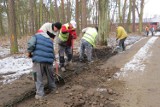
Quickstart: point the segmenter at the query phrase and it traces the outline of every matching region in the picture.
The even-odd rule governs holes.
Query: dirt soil
[[[11,84],[3,85],[0,86],[0,106],[5,107],[65,107],[159,107],[160,103],[159,101],[160,97],[159,95],[160,91],[159,84],[160,84],[159,71],[160,67],[159,65],[160,57],[156,56],[160,54],[159,47],[160,49],[160,41],[159,37],[149,50],[149,54],[152,53],[148,59],[144,63],[146,67],[143,73],[141,72],[132,73],[127,77],[120,79],[114,78],[116,72],[120,70],[125,64],[131,60],[134,56],[146,43],[151,37],[147,37],[142,39],[131,47],[131,48],[122,53],[112,53],[112,49],[107,47],[97,47],[93,52],[94,58],[94,63],[90,64],[85,62],[81,63],[78,60],[78,56],[77,51],[75,51],[73,61],[74,69],[68,71],[64,73],[60,72],[64,78],[66,83],[65,85],[58,85],[58,90],[54,93],[48,93],[47,88],[45,89],[46,95],[43,101],[39,101],[34,98],[35,93],[35,89],[34,82],[32,78],[31,74],[27,75],[23,75],[22,77]]]
[[[94,50],[94,54],[95,60],[92,64],[89,64],[85,62],[81,63],[78,60],[78,56],[75,52],[74,56],[73,65],[74,65],[74,69],[68,71],[60,74],[64,77],[66,84],[62,86],[57,84],[58,88],[58,90],[54,93],[49,93],[47,92],[47,88],[45,89],[46,93],[45,100],[41,101],[35,100],[34,96],[35,94],[35,89],[34,82],[32,78],[31,74],[27,75],[23,75],[22,77],[11,84],[7,85],[1,85],[0,92],[1,90],[0,97],[0,106],[4,106],[27,107],[120,107],[115,102],[116,98],[117,100],[119,96],[119,94],[111,87],[117,85],[121,87],[123,83],[119,81],[113,81],[111,82],[110,80],[113,75],[118,69],[119,68],[113,67],[109,67],[103,68],[99,67],[104,64],[102,63],[107,60],[112,56],[116,54],[117,53],[112,53],[112,49],[110,48],[102,47],[98,47],[98,48]]]

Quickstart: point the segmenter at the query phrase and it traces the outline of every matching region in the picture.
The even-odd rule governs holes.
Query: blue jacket
[[[33,62],[44,63],[48,63],[52,64],[54,60],[54,48],[53,43],[49,36],[45,33],[38,33],[33,36],[31,38],[28,42],[28,52],[32,53],[32,60]]]

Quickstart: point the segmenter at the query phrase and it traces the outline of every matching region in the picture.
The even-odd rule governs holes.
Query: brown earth
[[[111,83],[110,79],[117,70],[118,69],[114,67],[110,68],[110,67],[102,69],[100,66],[104,64],[102,63],[112,56],[116,54],[117,53],[112,53],[112,49],[111,48],[101,47],[96,48],[94,51],[95,62],[91,64],[84,63],[80,63],[78,60],[78,56],[75,54],[73,62],[74,66],[74,70],[70,70],[64,73],[61,73],[67,83],[63,86],[59,86],[58,84],[58,90],[54,93],[47,93],[47,87],[46,89],[46,93],[45,100],[41,101],[38,101],[34,99],[35,92],[35,88],[34,83],[32,79],[31,74],[27,75],[23,75],[22,77],[11,84],[1,85],[0,92],[1,90],[0,97],[0,106],[6,106],[27,107],[37,107],[35,106],[42,107],[87,107],[91,106],[96,107],[118,107],[118,104],[115,104],[115,100],[117,99],[119,94],[115,92],[112,88],[112,85],[117,85],[124,84],[118,81],[112,82]]]
[[[0,106],[28,107],[159,107],[160,103],[159,102],[159,95],[160,91],[159,84],[159,68],[160,70],[159,62],[160,58],[156,56],[160,55],[159,47],[160,46],[159,37],[156,41],[154,45],[149,51],[154,54],[145,62],[146,68],[144,74],[135,73],[130,76],[135,78],[127,77],[121,80],[114,78],[113,79],[113,75],[128,62],[132,59],[132,58],[142,46],[144,46],[146,42],[151,38],[149,37],[143,39],[135,44],[129,49],[122,53],[113,53],[111,48],[102,47],[98,47],[94,52],[94,56],[95,60],[93,64],[81,63],[78,60],[77,52],[74,57],[73,63],[74,65],[74,70],[70,70],[65,73],[61,73],[65,80],[66,84],[62,86],[58,85],[58,90],[54,93],[48,93],[46,87],[46,93],[45,100],[39,101],[34,98],[35,93],[35,89],[33,79],[32,81],[31,75],[23,75],[20,79],[9,85],[1,85],[0,92]]]

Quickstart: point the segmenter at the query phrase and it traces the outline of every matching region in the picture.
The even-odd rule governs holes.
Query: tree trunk
[[[65,17],[64,4],[64,0],[61,0],[61,10],[62,14],[61,15],[62,19],[62,23],[65,23],[66,22]]]
[[[2,19],[3,21],[2,13],[2,11],[3,13],[2,8],[0,4],[0,36],[4,36],[5,32],[3,26],[3,25],[2,21],[3,23]]]
[[[122,23],[124,26],[125,20],[126,10],[127,0],[125,0],[124,3],[123,9],[122,10],[123,12]]]
[[[81,10],[82,14],[82,26],[81,24],[82,28],[81,26],[82,29],[86,27],[87,25],[87,21],[86,8],[86,0],[81,0],[82,5],[81,3],[82,8],[81,6],[82,12]]]
[[[57,21],[61,21],[60,20],[59,12],[57,4],[57,0],[55,0],[55,12],[57,17],[56,18]]]
[[[127,32],[131,32],[131,27],[130,29],[131,23],[131,16],[132,4],[132,0],[129,0],[129,9],[127,21],[127,26],[129,26],[125,29],[127,29]]]
[[[15,11],[14,0],[8,0],[8,7],[9,11],[8,9],[9,13],[9,27],[10,31],[9,29],[10,33],[10,39],[11,45],[10,50],[11,54],[17,53],[18,51],[18,45],[16,33],[16,26],[15,15]]]
[[[107,28],[108,30],[107,23],[107,15],[108,7],[107,6],[108,2],[105,0],[99,0],[99,28],[98,35],[99,39],[98,37],[100,45],[107,45],[107,39],[106,41],[107,33]]]
[[[132,20],[132,31],[135,32],[135,4],[136,0],[132,0],[132,17],[133,15]]]
[[[76,0],[76,18],[77,26],[76,31],[79,36],[80,31],[78,30],[80,30],[79,21],[79,0]]]
[[[96,3],[96,27],[98,24],[98,13],[99,15],[98,8],[98,3]],[[97,1],[96,0],[96,2],[97,2]]]
[[[30,0],[29,2],[30,6],[30,33],[33,34],[34,34],[34,14],[33,9],[34,11],[33,7],[34,9],[34,0]]]
[[[118,9],[119,19],[119,23],[122,23],[122,19],[121,6],[121,0],[118,0]]]
[[[43,0],[40,0],[40,5],[39,12],[39,16],[40,20],[39,21],[40,27],[43,23]]]
[[[71,8],[71,4],[70,0],[67,0],[67,9],[65,9],[66,11],[67,16],[66,14],[67,18],[67,22],[69,22],[71,19],[71,15],[72,13]],[[76,9],[74,10],[76,11]],[[76,14],[78,13],[74,13]],[[76,8],[77,8],[77,7],[76,6]]]
[[[35,30],[36,32],[39,28],[39,24],[38,11],[36,3],[34,3],[35,7],[34,5],[34,14],[35,18],[34,16],[35,26]],[[34,0],[34,2],[35,2],[35,1]]]
[[[142,31],[143,25],[142,27],[143,19],[143,14],[144,4],[144,0],[141,0],[141,7],[140,11],[139,24],[139,32],[143,32]]]

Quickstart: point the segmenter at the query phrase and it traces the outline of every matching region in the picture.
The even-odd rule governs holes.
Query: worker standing
[[[33,36],[31,38],[28,42],[28,47],[27,49],[28,53],[28,57],[31,58],[32,58],[33,65],[32,70],[33,68],[33,72],[36,88],[36,93],[35,98],[40,100],[43,99],[44,95],[45,95],[44,91],[44,87],[43,80],[44,74],[46,74],[48,82],[49,90],[51,91],[55,91],[56,87],[55,82],[53,70],[53,63],[55,58],[54,51],[53,41],[50,36],[49,36],[47,32],[53,32],[55,33],[59,31],[60,27],[56,25],[51,24],[47,24],[47,28],[48,27],[51,29],[46,29],[46,31],[40,31]]]
[[[58,37],[59,53],[59,59],[61,71],[64,71],[62,72],[66,71],[66,67],[65,69],[66,66],[71,66],[72,62],[73,50],[73,40],[77,38],[77,35],[75,30],[76,28],[76,22],[72,20],[71,22],[70,20],[70,22],[63,25],[62,26],[61,31],[60,29],[60,33]],[[67,59],[65,62],[64,54],[66,54],[67,58]]]
[[[146,35],[148,36],[149,34],[149,27],[147,25],[145,28]]]
[[[81,62],[84,61],[84,55],[86,52],[88,62],[93,62],[92,57],[92,51],[94,46],[95,48],[96,44],[96,40],[98,33],[98,27],[88,27],[86,28],[85,28],[81,31],[84,33],[82,39],[81,37],[80,48],[80,56],[79,57]]]
[[[116,41],[119,40],[119,46],[121,50],[121,51],[125,51],[126,47],[125,48],[125,43],[124,43],[128,35],[127,34],[125,30],[122,26],[118,26],[116,32]]]
[[[154,32],[155,30],[153,24],[150,29],[152,36],[154,36]]]

